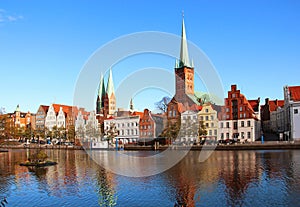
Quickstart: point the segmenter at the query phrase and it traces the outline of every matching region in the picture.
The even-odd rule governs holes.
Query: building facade
[[[155,138],[157,137],[162,133],[164,125],[163,127],[164,120],[163,122],[163,116],[153,114],[147,109],[145,109],[143,114],[140,118],[139,123],[140,134],[140,138]]]
[[[213,105],[210,103],[205,103],[207,104],[203,104],[202,107],[201,111],[198,112],[198,119],[203,122],[203,126],[204,125],[208,135],[205,137],[213,140],[217,140],[219,136],[218,133],[219,122],[218,118],[218,114],[217,109],[215,110]],[[215,107],[217,107],[216,105]]]
[[[177,137],[176,141],[187,143],[192,143],[198,141],[199,119],[198,121],[198,111],[193,111],[189,110],[184,112],[181,114],[181,126],[178,138]]]
[[[238,91],[236,85],[232,85],[230,91],[228,91],[228,96],[225,100],[225,106],[221,108],[221,112],[219,115],[219,139],[223,140],[228,139],[238,139],[252,141],[258,140],[261,136],[260,117],[260,108],[259,106],[260,98],[253,100],[247,100],[245,96]]]
[[[300,90],[300,86],[285,86],[284,89],[284,108],[285,114],[284,123],[285,127],[284,128],[284,134],[288,141],[289,140],[293,140],[297,141],[300,140]]]

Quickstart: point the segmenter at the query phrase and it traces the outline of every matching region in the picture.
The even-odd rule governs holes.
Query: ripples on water
[[[299,171],[300,151],[216,151],[204,162],[199,162],[199,152],[192,151],[181,161],[175,166],[163,173],[154,176],[139,178],[132,178],[113,174],[100,167],[90,159],[84,151],[68,151],[58,150],[46,151],[50,159],[57,161],[58,165],[45,168],[32,168],[22,167],[17,164],[27,159],[28,150],[14,150],[7,153],[0,153],[0,201],[6,196],[8,203],[4,206],[177,206],[298,206],[300,202],[300,175]],[[125,152],[128,154],[132,153],[136,156],[148,156],[143,152]],[[144,167],[141,162],[138,167]]]

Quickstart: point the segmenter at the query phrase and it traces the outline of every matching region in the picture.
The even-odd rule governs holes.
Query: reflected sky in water
[[[199,156],[200,152],[194,151],[189,152],[187,156],[176,165],[163,173],[153,176],[137,178],[115,175],[99,166],[83,151],[46,150],[50,159],[60,164],[44,168],[34,168],[22,167],[17,164],[26,160],[29,154],[28,150],[12,150],[7,153],[0,153],[0,201],[6,196],[8,202],[5,206],[280,206],[297,206],[300,202],[300,188],[299,184],[300,178],[300,151],[216,151],[204,162],[199,162]],[[148,156],[153,152],[125,152],[141,156]],[[145,163],[137,161],[135,168],[146,168]],[[114,158],[109,156],[108,160]]]

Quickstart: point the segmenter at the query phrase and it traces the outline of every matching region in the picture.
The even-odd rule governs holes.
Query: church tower
[[[104,102],[105,97],[105,93],[104,78],[102,74],[101,74],[99,87],[97,96],[96,107],[96,114],[103,114]]]
[[[112,74],[112,69],[110,68],[108,80],[107,84],[105,97],[104,102],[104,116],[107,117],[109,115],[114,115],[114,114],[116,111],[116,99],[115,95],[113,79]]]
[[[176,76],[175,80],[175,84],[176,90],[175,99],[179,102],[183,103],[187,101],[186,99],[186,95],[189,95],[194,96],[194,70],[193,61],[191,65],[191,63],[189,59],[188,50],[185,27],[184,18],[182,20],[181,47],[180,50],[180,59],[176,60],[175,67],[175,76]]]

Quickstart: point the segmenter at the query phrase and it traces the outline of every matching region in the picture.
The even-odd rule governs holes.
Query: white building
[[[285,113],[284,124],[285,125],[284,129],[284,133],[288,141],[289,140],[295,140],[300,141],[300,86],[285,86],[284,89],[284,99],[285,103],[284,108]]]
[[[128,116],[124,117],[119,117],[113,118],[106,120],[104,120],[104,133],[108,131],[109,130],[112,123],[114,123],[115,126],[117,131],[118,131],[118,136],[115,138],[119,138],[124,143],[136,141],[139,137],[139,123],[140,117],[138,116]]]
[[[181,127],[179,135],[176,141],[183,142],[191,142],[198,141],[199,119],[198,121],[198,118],[197,111],[193,111],[189,110],[184,112],[181,114]]]
[[[58,128],[63,127],[61,128],[66,128],[66,121],[65,112],[64,114],[63,110],[61,106],[57,116],[57,126]]]
[[[52,128],[57,125],[57,117],[54,109],[53,104],[51,104],[48,110],[45,120],[45,127],[47,127],[51,132],[52,130]]]

